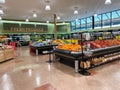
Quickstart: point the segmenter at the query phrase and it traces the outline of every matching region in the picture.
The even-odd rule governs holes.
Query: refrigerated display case
[[[78,72],[84,75],[90,75],[90,73],[86,70],[100,66],[113,61],[119,60],[120,56],[119,53],[120,55],[120,40],[119,38],[115,38],[116,36],[117,35],[112,32],[116,32],[111,30],[109,31],[101,31],[97,32],[99,31],[90,32],[91,34],[89,35],[92,35],[90,39],[88,40],[86,40],[83,34],[86,33],[90,33],[88,32],[82,32],[80,33],[81,39],[80,37],[81,50],[77,52],[74,52],[70,50],[58,49],[57,47],[54,51],[56,57],[59,57],[60,62],[66,65],[70,66],[74,68],[76,72]],[[90,44],[89,49],[85,49],[87,48],[87,44]],[[117,36],[119,36],[118,33]],[[101,36],[99,36],[100,34]],[[101,34],[102,32],[102,35]],[[93,38],[94,37],[96,38]],[[103,38],[100,38],[101,37]],[[98,42],[100,43],[97,43]]]

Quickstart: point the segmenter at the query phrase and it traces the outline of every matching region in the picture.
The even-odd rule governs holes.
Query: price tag
[[[45,54],[49,52],[48,51],[44,51],[41,53]]]

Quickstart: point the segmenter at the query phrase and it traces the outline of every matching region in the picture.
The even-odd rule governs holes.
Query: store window
[[[102,22],[103,28],[107,28],[111,26],[110,22],[111,24],[111,15],[110,14],[112,13],[105,13],[103,14],[102,15]]]
[[[85,18],[81,19],[81,30],[86,30],[88,28],[86,26],[87,20],[88,19]]]
[[[101,15],[94,16],[94,27],[95,29],[103,27],[102,26],[102,15],[100,14]]]
[[[87,30],[93,29],[92,28],[92,17],[88,17],[87,20],[87,24],[86,27],[87,25]]]
[[[80,24],[80,20],[76,20],[76,30],[80,30],[81,28]]]
[[[77,22],[73,21],[71,23],[71,31],[77,30],[76,29],[76,23]]]
[[[119,26],[120,26],[120,10],[116,10],[118,11],[113,11],[112,14],[112,27]]]
[[[112,11],[107,13],[100,14],[96,16],[94,16],[94,27],[95,29],[102,28],[106,28],[120,26],[120,10],[114,10],[116,11]],[[88,30],[92,29],[92,22],[93,24],[92,15],[91,17],[83,18],[76,21],[71,21],[71,28],[72,32],[74,30]]]

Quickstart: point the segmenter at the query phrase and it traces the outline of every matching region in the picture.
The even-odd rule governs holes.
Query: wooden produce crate
[[[3,62],[5,60],[4,51],[5,50],[0,50],[0,62]]]
[[[14,49],[12,48],[10,49],[5,49],[5,60],[8,60],[14,58]]]

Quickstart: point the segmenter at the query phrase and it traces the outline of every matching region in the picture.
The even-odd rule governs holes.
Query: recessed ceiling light
[[[46,23],[49,23],[49,21],[46,21]]]
[[[50,11],[51,10],[50,5],[46,5],[45,9],[46,11]]]
[[[33,13],[33,17],[36,18],[37,16],[37,14],[35,13]]]
[[[108,5],[110,5],[112,3],[111,0],[105,0],[105,4]]]
[[[60,20],[61,19],[60,16],[57,16],[57,19]]]
[[[36,18],[37,16],[37,15],[36,11],[33,11],[33,17]]]
[[[0,3],[5,3],[5,0],[0,0]]]
[[[78,7],[74,7],[74,14],[78,14]]]
[[[75,9],[74,14],[78,14],[78,10],[76,10]]]
[[[75,19],[75,21],[78,21],[78,19]]]
[[[0,14],[4,14],[4,13],[2,9],[0,9]]]
[[[45,11],[46,9],[46,11],[50,11],[51,10],[50,3],[49,5],[50,1],[46,1]]]
[[[94,17],[98,16],[97,15],[97,13],[94,13]]]
[[[29,22],[29,21],[28,17],[25,21],[28,22]]]

